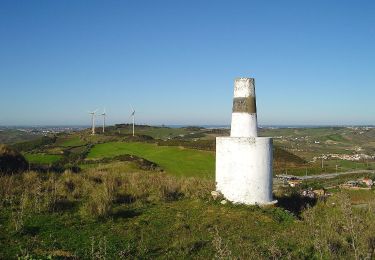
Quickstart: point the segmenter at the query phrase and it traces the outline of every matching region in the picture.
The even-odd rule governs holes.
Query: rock
[[[211,191],[211,194],[214,200],[215,200],[221,196],[221,194],[217,191]]]
[[[226,200],[222,200],[220,203],[223,205],[227,204],[227,201]]]

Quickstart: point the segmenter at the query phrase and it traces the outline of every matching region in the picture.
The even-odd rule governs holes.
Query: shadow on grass
[[[74,201],[71,201],[67,199],[63,199],[55,202],[54,207],[54,211],[70,211],[76,209],[78,206],[78,202]]]
[[[142,214],[140,211],[129,209],[118,209],[112,213],[112,217],[115,219],[119,219],[132,218],[139,216]]]
[[[315,206],[317,202],[317,199],[315,198],[304,197],[298,194],[294,193],[288,196],[284,196],[276,197],[278,201],[277,206],[278,206],[287,210],[293,213],[295,216],[300,217],[301,214],[304,209]]]
[[[21,232],[22,235],[36,236],[40,231],[40,227],[34,226],[24,226]]]
[[[136,198],[133,196],[129,194],[118,194],[115,200],[115,203],[124,204],[131,204],[131,203],[135,202]]]

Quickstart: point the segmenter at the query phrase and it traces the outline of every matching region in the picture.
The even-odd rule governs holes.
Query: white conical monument
[[[234,94],[230,137],[216,137],[216,187],[217,191],[221,192],[226,199],[232,202],[253,205],[257,204],[262,205],[273,204],[272,187],[272,138],[266,137],[258,137],[257,132],[257,120],[255,90],[255,82],[253,78],[237,78],[234,84]]]

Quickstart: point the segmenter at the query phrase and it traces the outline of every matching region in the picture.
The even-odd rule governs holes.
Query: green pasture
[[[327,167],[335,168],[337,164],[338,170],[338,171],[357,170],[371,170],[375,169],[375,162],[352,161],[346,160],[336,160],[332,159],[334,160],[325,160],[324,162],[324,166]]]
[[[51,164],[60,160],[62,156],[61,155],[45,154],[38,153],[34,154],[24,154],[25,158],[31,163],[44,164]]]
[[[154,162],[158,164],[166,171],[171,174],[178,176],[213,178],[214,174],[215,166],[214,153],[212,152],[194,150],[177,147],[157,146],[156,144],[140,143],[133,143],[112,142],[108,143],[100,144],[94,146],[91,150],[88,156],[89,159],[95,159],[107,157],[112,157],[123,154],[130,154],[138,156]]]
[[[78,137],[67,138],[63,138],[57,141],[57,145],[64,147],[68,147],[84,145],[86,143],[82,140],[77,136]]]

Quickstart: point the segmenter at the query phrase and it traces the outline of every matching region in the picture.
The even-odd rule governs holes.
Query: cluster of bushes
[[[222,128],[223,129],[217,128],[219,129],[210,129],[205,132],[209,134],[222,135],[229,135],[230,133],[230,129],[226,129]]]
[[[154,138],[148,135],[136,135],[134,136],[130,134],[125,134],[123,140],[123,141],[128,142],[153,142],[154,140]]]
[[[12,145],[12,147],[18,151],[26,152],[29,151],[41,148],[41,147],[55,143],[57,138],[56,136],[51,136],[53,137],[48,136],[44,136],[41,138],[30,141],[22,142]]]
[[[15,150],[8,146],[1,144],[0,145],[0,173],[5,173],[7,174],[21,172],[27,169],[28,165],[28,163],[22,154],[21,154]]]
[[[94,164],[101,163],[108,163],[117,161],[126,162],[132,162],[136,164],[139,169],[149,171],[159,171],[159,172],[163,171],[162,167],[156,163],[143,158],[135,155],[125,154],[121,155],[120,155],[113,157],[108,158],[108,157],[100,159],[92,160],[85,163],[96,163]]]
[[[69,149],[64,150],[63,154],[63,158],[57,162],[62,165],[69,164],[76,164],[80,162],[85,159],[88,154],[93,146],[92,144],[89,144],[81,147],[84,147],[78,151],[77,150],[78,147],[73,147]]]

